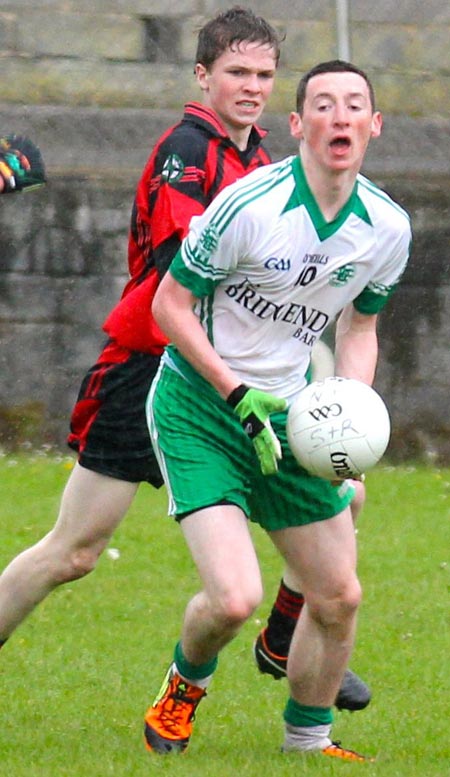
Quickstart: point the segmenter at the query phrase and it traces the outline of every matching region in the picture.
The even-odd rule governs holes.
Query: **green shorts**
[[[279,470],[275,475],[265,476],[261,473],[258,460],[251,441],[244,431],[235,413],[208,383],[196,375],[195,385],[168,365],[162,365],[153,383],[147,403],[147,417],[152,441],[169,494],[169,513],[177,518],[202,508],[221,503],[230,503],[239,506],[248,517],[268,531],[325,520],[339,513],[347,507],[354,495],[354,488],[348,480],[336,487],[327,481],[310,475],[298,465],[289,448],[286,436],[286,412],[273,414],[271,418],[272,425],[282,445],[283,457],[279,464]]]

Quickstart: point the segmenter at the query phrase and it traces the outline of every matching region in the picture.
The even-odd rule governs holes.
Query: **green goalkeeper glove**
[[[275,474],[278,469],[278,460],[282,458],[281,445],[272,428],[269,418],[271,413],[283,411],[287,405],[286,400],[274,396],[268,393],[241,384],[231,392],[227,399],[227,403],[231,405],[239,417],[245,431],[252,440],[260,465],[262,473],[266,475]]]
[[[0,137],[0,175],[4,183],[3,193],[10,193],[27,189],[29,190],[43,185],[46,181],[45,169],[40,150],[31,140],[24,136],[14,134]]]

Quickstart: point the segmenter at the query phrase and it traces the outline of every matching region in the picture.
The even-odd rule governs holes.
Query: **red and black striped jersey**
[[[191,102],[186,104],[183,119],[164,133],[152,151],[139,181],[132,210],[128,247],[128,262],[130,278],[119,302],[107,318],[103,328],[121,346],[135,350],[159,354],[167,341],[151,317],[151,302],[159,282],[166,271],[186,234],[192,217],[202,213],[219,191],[256,168],[269,163],[271,159],[262,142],[267,133],[256,125],[252,127],[247,147],[243,152],[232,142],[215,112],[201,103]]]

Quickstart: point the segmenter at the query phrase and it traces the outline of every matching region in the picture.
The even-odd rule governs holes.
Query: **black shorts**
[[[79,464],[92,471],[129,482],[137,483],[147,481],[157,489],[164,483],[152,448],[146,420],[145,405],[150,386],[159,366],[160,356],[112,348],[108,345],[94,366],[90,368],[83,380],[71,418],[68,445],[78,453]]]

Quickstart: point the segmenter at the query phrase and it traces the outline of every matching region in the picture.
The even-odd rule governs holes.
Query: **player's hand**
[[[287,405],[286,400],[274,396],[268,393],[242,385],[233,390],[227,399],[228,404],[232,406],[239,417],[244,430],[252,440],[260,465],[263,475],[275,474],[278,469],[278,461],[282,456],[280,443],[274,432],[269,419],[270,413],[283,411]]]
[[[30,139],[24,136],[14,134],[0,137],[0,175],[4,183],[3,193],[10,193],[27,189],[30,190],[43,185],[46,181],[45,167],[40,150]]]

